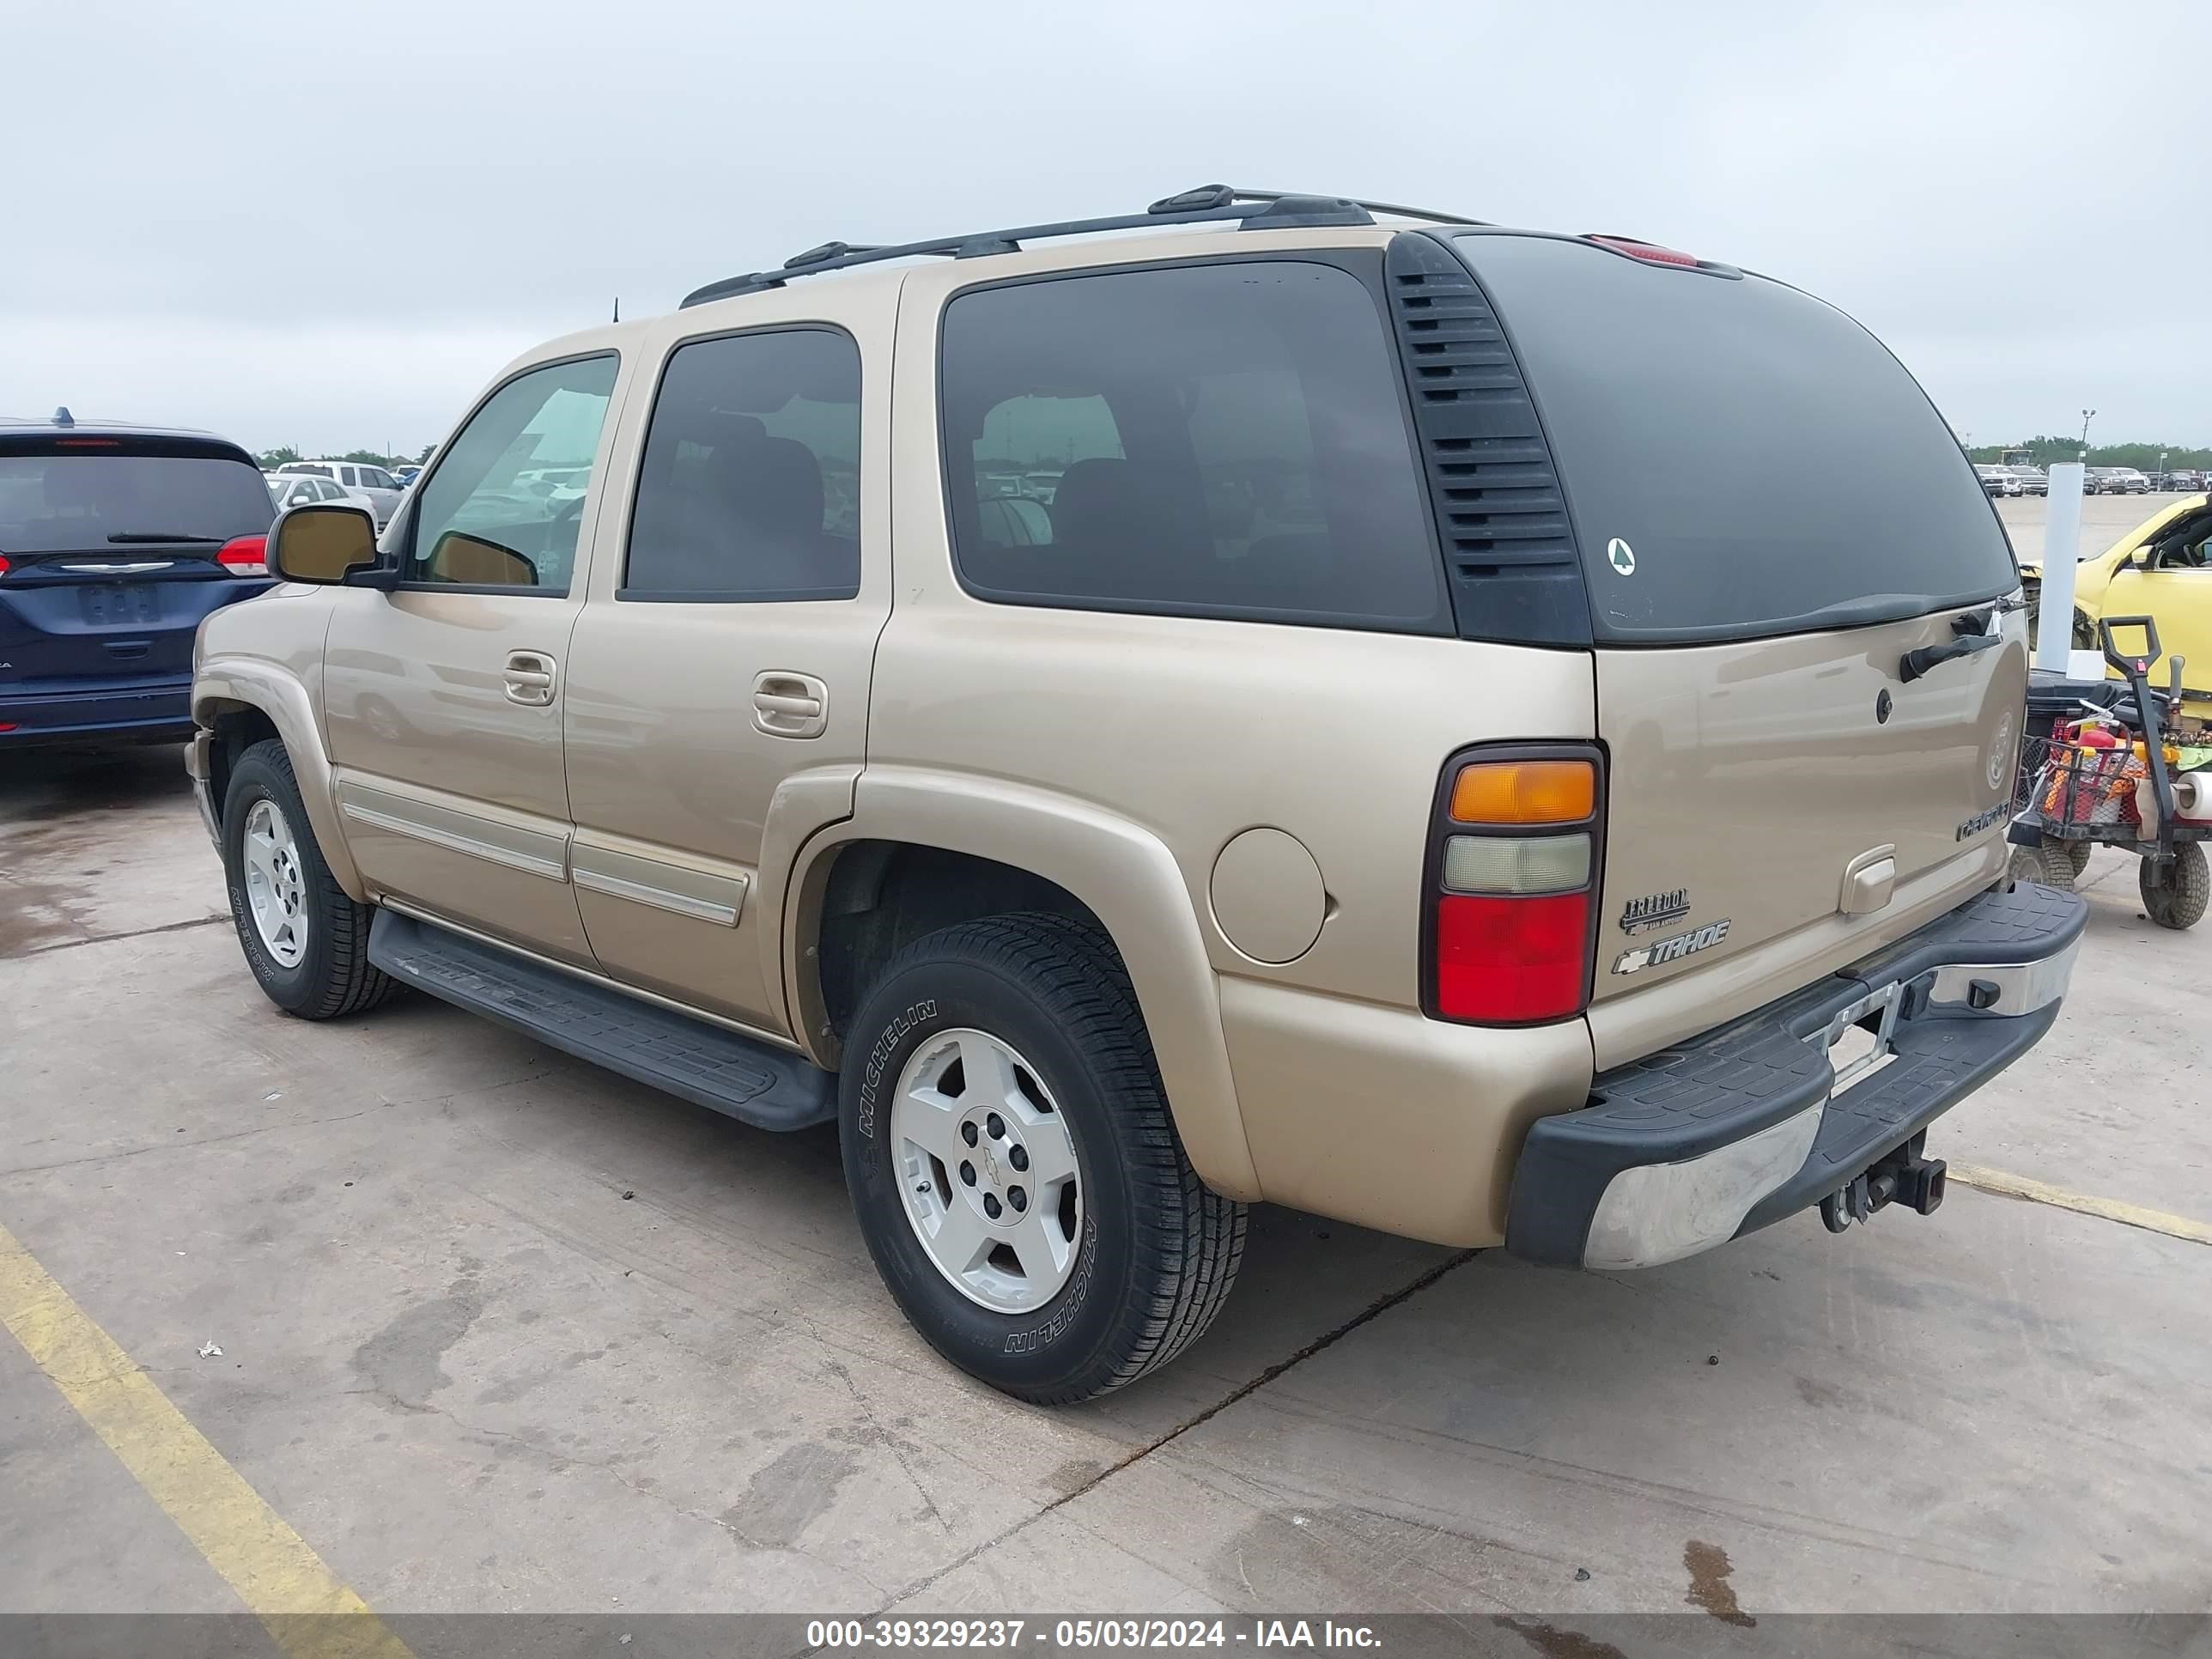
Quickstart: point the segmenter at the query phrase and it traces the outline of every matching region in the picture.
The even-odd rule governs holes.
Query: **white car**
[[[365,491],[344,487],[332,480],[313,475],[296,475],[280,471],[264,475],[275,507],[280,513],[292,507],[317,502],[340,502],[357,506],[375,513],[377,506]]]
[[[366,498],[380,531],[384,526],[402,500],[404,487],[382,466],[325,459],[290,463],[277,469],[280,475],[314,476],[331,480]]]

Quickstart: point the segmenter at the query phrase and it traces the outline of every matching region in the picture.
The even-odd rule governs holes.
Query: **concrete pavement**
[[[0,1220],[275,1510],[376,1611],[1429,1610],[1549,1621],[1702,1607],[1716,1621],[1790,1610],[2197,1611],[2212,1605],[2212,1424],[2200,1404],[2212,1364],[2212,1249],[2136,1227],[1959,1188],[1930,1219],[1890,1212],[1840,1240],[1804,1216],[1709,1256],[1639,1274],[1563,1276],[1263,1209],[1229,1312],[1175,1367],[1094,1406],[1049,1413],[1015,1405],[948,1370],[910,1333],[880,1289],[846,1206],[833,1136],[759,1134],[422,999],[324,1027],[278,1016],[246,975],[173,753],[13,763],[0,793]],[[2131,860],[2100,853],[2075,997],[2031,1060],[1938,1126],[1930,1152],[2212,1222],[2203,1050],[2212,937],[2163,933],[2137,916]],[[16,1345],[0,1340],[0,1609],[222,1611],[236,1597]]]

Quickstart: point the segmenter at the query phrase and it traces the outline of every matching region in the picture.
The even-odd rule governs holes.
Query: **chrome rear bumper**
[[[1681,1259],[1804,1208],[1841,1189],[2032,1047],[2054,1019],[2077,955],[2087,910],[2080,897],[2026,884],[1982,895],[1870,958],[1701,1037],[1598,1077],[1588,1107],[1536,1121],[1516,1166],[1507,1234],[1508,1251],[1540,1263],[1601,1268],[1644,1267]]]

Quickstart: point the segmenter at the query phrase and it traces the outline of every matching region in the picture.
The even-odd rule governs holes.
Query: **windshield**
[[[1453,239],[1493,301],[1532,392],[1559,474],[1586,571],[1595,637],[1625,644],[1745,638],[1912,616],[2008,592],[2016,578],[2005,536],[1955,438],[1911,377],[1874,337],[1833,307],[1778,283],[1655,267],[1581,241],[1532,235],[1473,233]]]
[[[114,448],[81,453],[0,453],[0,551],[14,554],[105,550],[118,538],[127,542],[169,538],[219,542],[266,532],[274,518],[271,501],[258,471],[243,459],[218,455],[134,453],[128,440],[118,440]]]

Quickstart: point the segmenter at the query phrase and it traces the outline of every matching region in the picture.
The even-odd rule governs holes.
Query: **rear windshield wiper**
[[[105,539],[111,544],[217,544],[225,538],[187,533],[134,532],[110,533]]]

